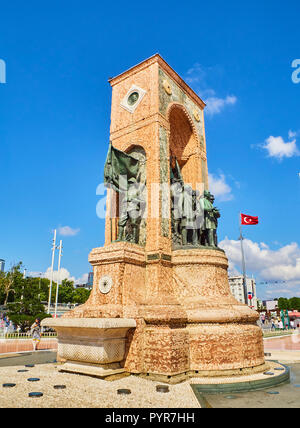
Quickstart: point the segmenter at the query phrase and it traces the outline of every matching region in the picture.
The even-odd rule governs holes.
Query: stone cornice
[[[128,77],[129,75],[133,75],[139,72],[153,64],[156,63],[174,80],[191,99],[203,110],[206,105],[202,99],[193,91],[179,75],[176,71],[172,69],[169,65],[159,54],[156,54],[151,57],[138,64],[117,76],[113,78],[109,79],[109,82],[112,87]]]

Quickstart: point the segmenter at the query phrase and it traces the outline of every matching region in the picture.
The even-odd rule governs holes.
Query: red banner
[[[241,214],[241,224],[244,225],[257,225],[259,223],[258,218],[258,217],[251,216],[243,214]]]

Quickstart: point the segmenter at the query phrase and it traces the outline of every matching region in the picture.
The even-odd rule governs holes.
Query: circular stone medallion
[[[101,277],[99,281],[99,289],[101,293],[106,294],[111,290],[113,283],[113,281],[111,277],[107,275],[105,275]]]
[[[170,85],[168,81],[165,79],[163,82],[163,86],[165,90],[165,92],[169,95],[173,94],[172,93],[172,90]]]
[[[199,122],[200,122],[201,119],[200,116],[199,112],[195,109],[193,112],[193,115],[196,121]]]
[[[139,97],[139,93],[136,91],[132,92],[128,97],[127,102],[129,106],[132,106],[133,105],[138,101]]]

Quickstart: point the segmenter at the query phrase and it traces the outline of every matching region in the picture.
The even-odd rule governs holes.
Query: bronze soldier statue
[[[213,206],[214,196],[209,192],[205,190],[203,199],[204,217],[204,246],[217,247],[217,232],[218,218],[220,218],[220,213],[218,209]]]
[[[138,187],[138,184],[135,178],[130,178],[128,181],[128,187],[126,193],[123,197],[121,204],[120,217],[118,223],[118,236],[117,241],[130,241],[134,243],[139,243],[139,227],[142,217],[142,213],[145,203],[145,201],[141,199],[141,193]],[[131,238],[124,237],[125,227],[130,227],[132,230],[132,234]]]

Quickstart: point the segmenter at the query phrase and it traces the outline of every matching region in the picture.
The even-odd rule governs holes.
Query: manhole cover
[[[236,399],[239,397],[235,395],[229,395],[224,397],[227,399]]]
[[[169,392],[169,387],[165,385],[160,385],[156,386],[156,391],[158,392],[165,393]]]
[[[54,385],[54,389],[65,389],[66,387],[66,385]]]
[[[279,394],[279,392],[277,391],[267,391],[268,394],[275,395]]]
[[[27,395],[30,397],[39,397],[43,396],[43,393],[41,392],[31,392]]]
[[[274,375],[274,373],[270,372],[265,372],[262,374],[270,376]]]
[[[21,373],[23,372],[27,372],[30,371],[25,369],[21,369],[17,371]]]
[[[273,370],[281,371],[284,371],[286,369],[278,367]]]
[[[131,390],[129,389],[119,389],[118,388],[117,393],[121,395],[124,394],[131,394]]]
[[[31,368],[36,366],[33,364],[28,364],[24,366],[27,367],[31,367]]]
[[[28,378],[27,380],[31,382],[36,382],[40,380],[39,378]]]
[[[8,387],[6,388],[13,387],[17,384],[13,383],[5,383],[4,382],[3,387]]]
[[[271,353],[264,353],[264,356],[269,356],[267,357],[271,356]]]

